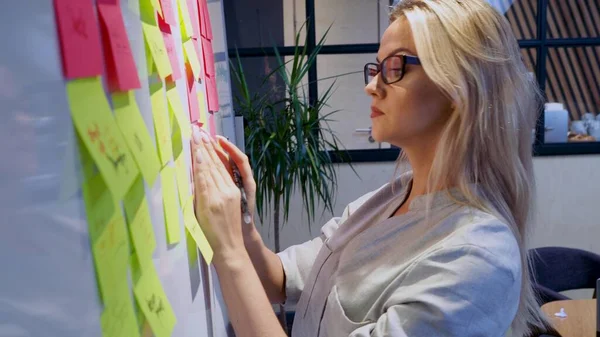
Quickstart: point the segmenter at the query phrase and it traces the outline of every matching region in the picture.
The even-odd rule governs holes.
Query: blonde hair
[[[511,326],[514,336],[529,336],[533,330],[546,329],[549,325],[541,312],[530,281],[530,264],[527,256],[526,239],[532,214],[534,185],[531,131],[535,125],[541,102],[541,95],[537,85],[522,61],[519,47],[508,21],[484,0],[404,0],[391,9],[391,22],[404,16],[410,25],[420,60],[426,74],[453,102],[453,109],[439,142],[428,180],[428,191],[432,192],[432,185],[442,189],[455,188],[463,195],[468,205],[495,214],[510,226],[520,246],[522,273],[522,283],[519,307]],[[472,183],[477,183],[477,192],[471,188]],[[400,161],[407,159],[401,156]]]

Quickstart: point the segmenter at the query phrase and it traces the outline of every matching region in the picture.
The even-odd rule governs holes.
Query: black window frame
[[[600,37],[586,38],[547,38],[548,26],[547,15],[549,0],[537,0],[537,36],[530,39],[518,39],[520,49],[531,48],[537,52],[537,59],[535,73],[541,90],[545,93],[547,75],[546,64],[549,48],[564,47],[592,47],[600,46]],[[535,139],[532,149],[534,157],[600,154],[600,142],[544,143],[545,125],[544,116],[541,112],[536,127]],[[387,149],[352,149],[343,151],[348,155],[342,156],[338,153],[331,153],[334,162],[341,163],[349,161],[353,163],[364,162],[382,162],[395,161],[398,157],[400,149],[394,147]],[[323,46],[318,55],[361,54],[378,53],[379,43],[366,43],[364,44],[340,44]],[[307,48],[309,53],[315,48],[316,40],[316,33],[315,20],[310,19],[315,17],[315,9],[314,0],[305,0],[307,27]],[[276,56],[274,48],[259,48],[251,48],[229,49],[228,53],[230,58],[236,58],[236,52],[242,58],[249,57]],[[317,64],[315,63],[309,70],[308,75],[309,91],[309,100],[313,100],[318,94],[318,83]],[[294,54],[294,47],[284,46],[278,46],[277,51],[282,56],[290,56]],[[390,0],[390,5],[394,2]]]

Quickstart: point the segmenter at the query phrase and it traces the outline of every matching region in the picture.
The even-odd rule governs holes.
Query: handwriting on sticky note
[[[193,73],[194,79],[198,80],[201,76],[201,67],[198,56],[196,53],[195,48],[193,44],[193,39],[189,39],[183,43],[186,58],[191,66]]]
[[[55,13],[60,39],[60,43],[62,54],[62,59],[64,74],[67,79],[81,78],[101,75],[103,71],[103,67],[102,52],[100,40],[100,34],[96,20],[93,4],[92,0],[54,0]]]
[[[113,94],[112,98],[116,121],[125,138],[139,169],[149,185],[153,184],[160,170],[161,164],[152,140],[135,99],[133,91],[118,93]]]
[[[173,157],[171,140],[171,136],[167,104],[163,90],[162,83],[158,82],[150,86],[151,101],[152,111],[157,143],[162,166],[166,165]]]
[[[67,83],[67,92],[72,118],[78,133],[112,193],[116,200],[120,200],[132,184],[139,171],[136,166],[122,134],[112,114],[101,83],[98,77],[73,80]]]
[[[114,300],[111,295],[115,294],[111,291],[123,284],[127,283],[127,270],[129,251],[127,232],[125,226],[125,221],[120,213],[114,213],[111,219],[97,239],[93,243],[92,249],[97,272],[98,273],[99,287],[105,304],[110,304]]]
[[[136,316],[131,299],[127,282],[122,286],[120,286],[113,297],[116,300],[106,306],[101,316],[101,325],[103,336],[109,337],[116,336],[139,337],[140,335]]]
[[[172,70],[169,57],[165,46],[162,34],[158,27],[155,25],[142,21],[142,28],[147,46],[151,54],[159,75],[163,79],[172,74]]]
[[[171,26],[162,19],[159,16],[158,21],[158,25],[164,40],[165,48],[171,65],[172,73],[168,80],[171,82],[178,80],[181,76],[181,72],[180,68],[176,49],[175,44],[175,40],[172,34]]]
[[[150,325],[156,337],[170,337],[173,329],[177,320],[154,267],[152,266],[149,270],[144,271],[134,288],[134,293],[139,306]]]
[[[103,25],[103,39],[105,46],[105,57],[107,61],[107,74],[108,84],[111,91],[124,91],[139,88],[140,86],[139,78],[127,35],[120,7],[117,3],[99,3],[97,5]]]
[[[190,197],[184,207],[184,220],[186,228],[196,243],[201,252],[204,259],[207,264],[211,263],[214,253],[205,235],[197,221],[194,210],[193,201],[193,197]]]
[[[177,194],[175,182],[175,176],[173,167],[167,166],[162,169],[161,174],[163,204],[165,223],[167,234],[167,244],[173,244],[180,241],[180,230],[179,211],[177,199]]]

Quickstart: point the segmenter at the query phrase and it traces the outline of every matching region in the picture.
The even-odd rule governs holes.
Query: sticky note
[[[112,114],[99,77],[72,80],[67,83],[67,95],[74,125],[111,192],[116,200],[120,200],[130,187],[139,171],[136,166],[131,153],[128,148],[125,140]]]
[[[142,28],[146,43],[147,44],[160,78],[164,79],[172,74],[172,70],[169,58],[162,34],[158,27],[158,26],[142,21]]]
[[[177,0],[178,4],[179,11],[180,17],[180,24],[182,36],[182,40],[193,36],[194,32],[192,25],[192,20],[191,22],[190,14],[186,0]]]
[[[149,270],[144,271],[141,277],[135,285],[134,292],[137,302],[156,337],[171,337],[172,332],[177,320],[154,267]]]
[[[163,167],[165,165],[173,158],[172,149],[170,127],[166,100],[162,88],[162,82],[157,82],[150,86],[151,103],[155,132],[159,155]]]
[[[208,109],[209,111],[216,112],[219,110],[219,101],[217,87],[216,80],[213,76],[209,76],[208,73],[205,78],[206,88],[207,93]]]
[[[211,263],[214,253],[205,235],[197,221],[194,210],[193,197],[190,197],[185,205],[183,212],[184,212],[184,221],[186,228],[196,243],[201,253],[207,264]]]
[[[202,46],[205,72],[207,76],[215,77],[215,67],[214,54],[211,41],[205,38],[201,38],[202,42]]]
[[[167,88],[167,98],[171,111],[175,117],[177,121],[182,132],[183,136],[189,139],[191,136],[191,125],[188,118],[186,116],[177,87],[173,85]]]
[[[167,240],[168,244],[173,244],[180,241],[180,230],[179,211],[177,199],[178,197],[175,182],[175,175],[173,167],[167,166],[162,169],[161,174],[162,191],[163,201],[164,217],[167,235]]]
[[[149,133],[136,101],[135,96],[133,91],[119,93],[113,93],[112,98],[116,121],[123,134],[135,161],[145,180],[152,186],[160,170],[161,164],[152,139]]]
[[[215,118],[213,113],[209,113],[208,115],[209,133],[213,138],[216,137],[216,131]]]
[[[118,287],[114,296],[115,301],[109,305],[106,305],[100,319],[102,332],[104,337],[123,337],[127,336],[136,337],[140,336],[136,315],[131,298],[131,295],[126,282],[123,286]]]
[[[175,40],[172,31],[171,26],[167,23],[160,17],[158,17],[158,26],[163,38],[166,50],[170,61],[172,73],[171,75],[167,77],[167,81],[172,82],[178,80],[181,76],[181,72],[177,52],[175,45]]]
[[[193,44],[193,39],[189,39],[183,43],[184,50],[186,59],[190,65],[193,72],[194,79],[198,80],[201,76],[202,71],[198,56],[196,53],[195,48]]]
[[[186,226],[186,238],[187,250],[188,260],[190,268],[197,268],[198,266],[198,250],[197,245]]]
[[[185,157],[182,152],[175,161],[176,176],[179,195],[180,204],[185,206],[185,203],[188,199],[190,195],[190,187],[189,170],[186,161]]]
[[[201,37],[200,32],[200,27],[198,11],[197,0],[186,0],[188,9],[189,10],[193,33],[192,37],[197,38]]]
[[[164,17],[164,14],[162,10],[161,3],[159,0],[150,0],[150,2],[155,11],[157,11],[159,14],[160,15]],[[149,0],[140,0],[142,2],[147,1]]]
[[[127,231],[125,225],[125,221],[120,212],[119,210],[112,215],[111,219],[95,242],[92,243],[92,249],[97,273],[98,273],[99,286],[105,306],[114,301],[113,295],[115,293],[111,291],[123,284],[127,284],[127,267],[129,263],[129,251]]]
[[[162,9],[162,15],[161,15],[165,22],[169,24],[170,25],[176,25],[177,23],[174,10],[175,10],[172,5],[172,0],[160,0],[160,4]]]
[[[213,37],[210,17],[209,14],[207,2],[206,0],[198,0],[199,12],[201,23],[201,34],[203,37],[208,39],[212,41]]]
[[[92,0],[54,0],[54,8],[59,36],[64,76],[69,79],[89,77],[101,75],[103,71],[103,58],[100,38],[100,34],[97,23]]]
[[[125,197],[124,202],[128,223],[128,227],[132,240],[135,252],[139,258],[140,266],[142,270],[146,270],[148,263],[152,263],[152,255],[156,246],[156,242],[148,205],[144,192],[143,184],[140,180],[129,192]]]
[[[88,230],[91,239],[94,243],[102,233],[107,225],[110,221],[117,208],[110,192],[106,187],[100,174],[83,183],[83,194],[86,210],[86,215],[88,223]]]
[[[140,83],[135,62],[130,46],[119,3],[105,3],[99,2],[97,6],[102,23],[102,39],[105,47],[104,50],[107,67],[107,78],[110,91],[125,91],[133,89],[140,88]]]
[[[206,104],[204,92],[200,91],[197,94],[197,98],[199,109],[199,123],[200,121],[202,127],[206,130],[208,126],[208,121],[207,117],[208,111],[206,108]]]

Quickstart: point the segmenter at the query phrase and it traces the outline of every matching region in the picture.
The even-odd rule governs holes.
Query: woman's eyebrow
[[[389,54],[387,55],[390,56],[396,54],[403,51],[411,55],[415,55],[416,57],[416,53],[415,53],[408,49],[403,47],[399,47],[394,50]],[[379,63],[381,62],[379,58],[380,57],[376,57],[376,61]]]

